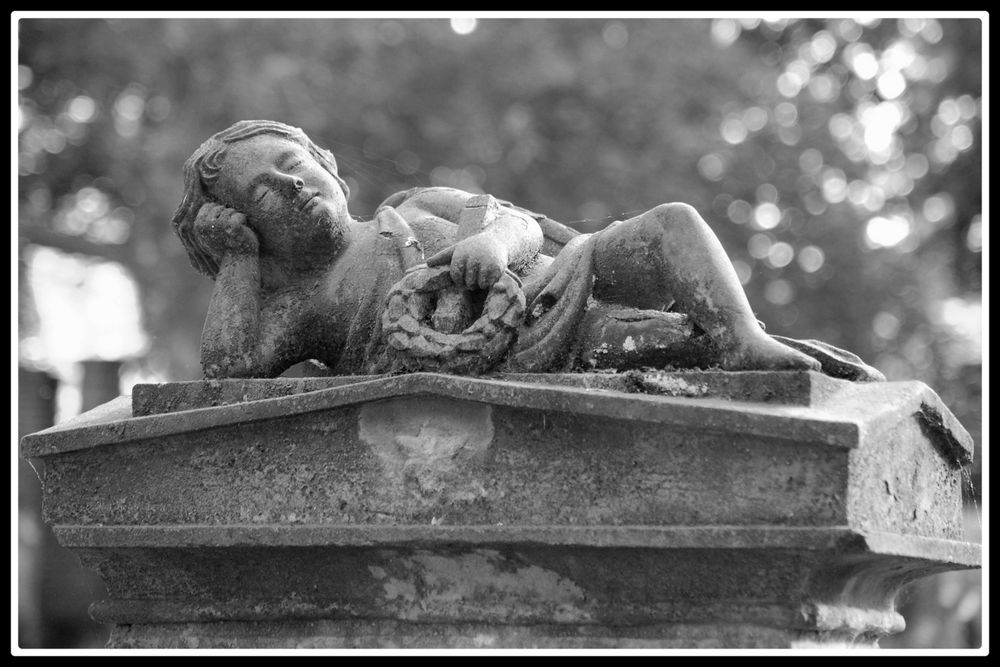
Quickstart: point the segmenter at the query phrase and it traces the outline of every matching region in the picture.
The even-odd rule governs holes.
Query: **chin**
[[[317,210],[312,222],[314,229],[314,236],[317,242],[339,244],[343,238],[347,228],[346,222],[332,215],[330,211],[324,207]]]

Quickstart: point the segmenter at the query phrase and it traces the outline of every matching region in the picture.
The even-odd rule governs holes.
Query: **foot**
[[[735,371],[746,370],[804,370],[821,371],[821,365],[819,361],[773,339],[765,334],[744,337],[731,347],[723,352],[721,363],[722,369]]]

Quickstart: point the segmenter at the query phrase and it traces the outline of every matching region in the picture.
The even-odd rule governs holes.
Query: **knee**
[[[685,203],[674,202],[662,204],[657,206],[650,211],[652,217],[661,222],[674,225],[681,224],[696,224],[703,223],[701,216],[694,207]]]
[[[668,203],[657,206],[646,213],[627,222],[638,236],[649,241],[661,241],[665,234],[674,235],[685,230],[698,228],[706,224],[698,213],[696,209],[686,203]]]

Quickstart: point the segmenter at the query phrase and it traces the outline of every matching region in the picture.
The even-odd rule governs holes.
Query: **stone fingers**
[[[463,256],[453,257],[450,267],[450,274],[453,284],[460,287],[465,285],[465,278],[467,258]]]
[[[469,261],[466,266],[464,286],[465,285],[467,289],[474,289],[478,286],[480,273],[480,267],[478,263],[474,261]]]

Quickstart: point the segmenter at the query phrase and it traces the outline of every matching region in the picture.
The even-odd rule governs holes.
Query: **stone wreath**
[[[526,303],[520,279],[509,270],[485,293],[467,290],[453,283],[448,266],[428,268],[423,265],[413,268],[391,288],[382,318],[382,328],[393,370],[439,370],[460,373],[486,373],[503,361],[524,318]]]

